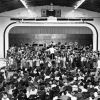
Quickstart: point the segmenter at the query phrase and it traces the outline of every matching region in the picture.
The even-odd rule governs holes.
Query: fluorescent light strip
[[[26,9],[28,9],[28,8],[27,4],[25,0],[20,0],[22,4],[23,4]]]
[[[20,1],[24,6],[27,10],[31,17],[33,17],[31,10],[29,9],[26,1],[24,0],[20,0]]]
[[[81,0],[79,1],[78,1],[76,5],[75,4],[74,9],[78,9],[86,0]]]

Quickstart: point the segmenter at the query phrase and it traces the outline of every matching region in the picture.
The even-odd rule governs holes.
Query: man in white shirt
[[[53,59],[55,58],[55,54],[56,50],[53,46],[53,44],[49,49],[45,50],[50,52],[50,58]]]

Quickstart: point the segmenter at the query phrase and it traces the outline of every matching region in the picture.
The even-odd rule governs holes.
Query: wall
[[[3,41],[4,32],[5,28],[11,23],[14,22],[10,20],[10,18],[15,17],[21,18],[22,17],[29,18],[31,17],[25,8],[21,8],[16,10],[5,12],[0,14],[0,58],[4,58],[4,52],[3,54],[4,50],[4,39]],[[67,7],[61,7],[57,6],[53,8],[57,9],[61,9],[62,13],[62,17],[68,17],[66,18],[70,17],[74,17],[72,18],[79,17],[93,17],[94,19],[95,20],[88,23],[92,23],[96,28],[99,34],[100,32],[100,14],[95,12],[89,11],[82,9],[78,9],[77,11],[73,11],[73,8]],[[47,8],[51,8],[48,6],[42,6],[38,7],[30,8],[32,11],[33,16],[36,17],[41,17],[41,9]],[[99,40],[98,38],[98,43],[100,43],[100,35],[98,36]],[[98,45],[98,50],[100,50],[100,45]]]

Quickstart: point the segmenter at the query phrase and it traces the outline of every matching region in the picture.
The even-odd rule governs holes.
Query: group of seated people
[[[80,46],[77,44],[72,45],[68,45],[67,43],[60,43],[54,44],[53,42],[48,45],[44,45],[41,47],[37,45],[31,44],[33,45],[27,44],[19,46],[11,46],[7,52],[7,66],[5,66],[5,68],[0,70],[0,99],[3,100],[100,100],[100,75],[99,70],[97,70],[98,66],[98,62],[100,53],[97,51],[93,51],[92,49],[92,45],[86,46]]]

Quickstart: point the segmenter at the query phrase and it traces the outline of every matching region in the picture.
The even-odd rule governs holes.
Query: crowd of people
[[[100,67],[98,63],[99,63],[100,53],[97,51],[93,51],[92,46],[93,45],[85,46],[81,46],[77,43],[73,44],[61,43],[60,42],[55,44],[56,43],[52,42],[49,44],[39,45],[34,43],[30,45],[31,44],[26,44],[18,46],[11,46],[7,52],[7,66],[0,70],[0,94],[1,100],[100,100],[100,75],[99,71]]]

